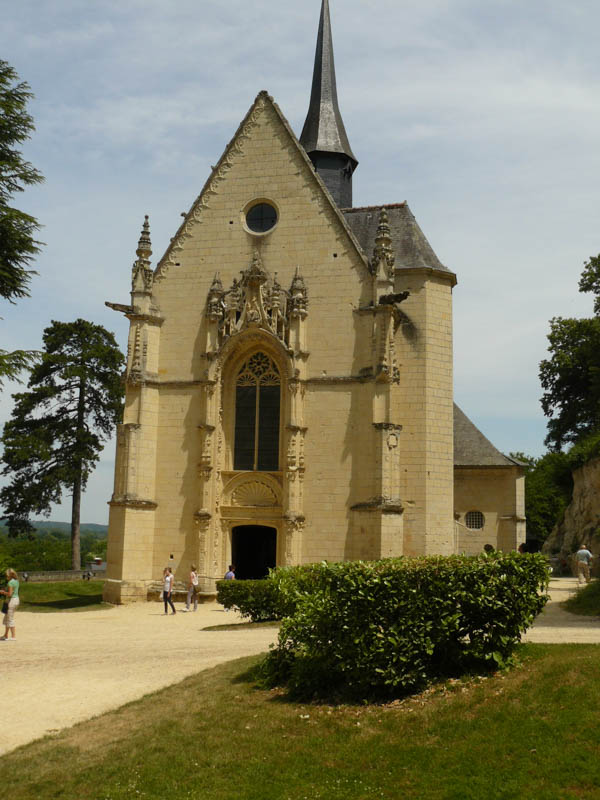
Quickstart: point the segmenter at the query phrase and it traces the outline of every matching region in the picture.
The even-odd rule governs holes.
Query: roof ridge
[[[407,201],[402,201],[402,202],[383,204],[372,206],[354,207],[348,208],[344,208],[340,209],[344,214],[349,213],[361,211],[380,210],[384,208],[393,208],[406,207],[408,206]]]

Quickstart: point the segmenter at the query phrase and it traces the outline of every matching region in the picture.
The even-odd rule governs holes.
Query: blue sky
[[[591,315],[592,299],[576,291],[584,260],[600,251],[596,197],[600,179],[600,64],[597,53],[600,6],[590,0],[420,0],[419,5],[387,0],[330,0],[340,104],[351,145],[360,163],[354,178],[354,205],[407,201],[439,258],[459,276],[454,295],[455,400],[500,450],[542,454],[546,426],[539,404],[538,364],[544,356],[550,317]],[[320,0],[301,3],[229,0],[20,0],[3,8],[0,52],[37,95],[30,108],[38,128],[24,153],[46,177],[46,183],[19,196],[17,205],[40,219],[44,246],[29,300],[0,308],[0,341],[3,349],[40,348],[42,331],[54,319],[68,322],[80,316],[110,328],[125,346],[127,321],[104,306],[104,301],[128,302],[131,266],[144,213],[150,215],[155,263],[259,90],[269,90],[298,134],[302,128],[309,97]],[[83,501],[83,521],[106,522],[112,485],[114,443],[108,444]],[[10,415],[12,385],[0,397],[0,424]],[[51,518],[70,519],[69,497]]]

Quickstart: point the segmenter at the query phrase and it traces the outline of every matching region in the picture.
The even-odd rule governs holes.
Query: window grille
[[[482,512],[478,511],[470,511],[466,513],[465,519],[465,523],[468,529],[477,530],[483,529],[485,522],[485,518]]]

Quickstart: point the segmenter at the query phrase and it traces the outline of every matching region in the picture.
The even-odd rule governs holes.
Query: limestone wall
[[[578,549],[580,544],[586,543],[589,550],[596,556],[594,568],[597,572],[600,559],[600,458],[595,458],[573,472],[573,497],[564,514],[563,519],[559,521],[544,544],[543,552],[547,554],[559,553],[562,558],[568,559],[570,555]]]
[[[398,325],[397,309],[374,302],[373,277],[337,209],[329,201],[308,160],[270,100],[260,95],[153,273],[138,268],[131,308],[124,307],[131,322],[125,419],[120,431],[110,527],[107,596],[133,599],[169,565],[181,581],[192,563],[198,566],[207,591],[211,580],[221,577],[231,556],[231,530],[237,525],[268,525],[278,529],[277,564],[453,551],[452,275],[429,269],[398,270],[394,290],[411,292],[402,309],[405,321]],[[281,382],[280,466],[271,473],[236,474],[233,467],[235,369],[259,349],[275,362]],[[252,272],[288,290],[299,270],[309,303],[289,324],[288,336],[254,319],[225,330],[209,312],[208,295],[216,284],[229,291],[242,272],[247,280]],[[278,224],[266,234],[250,233],[245,223],[246,208],[260,198],[277,208]],[[261,294],[255,289],[243,312],[256,315]],[[248,482],[245,494],[239,481]]]
[[[455,472],[454,508],[457,521],[458,551],[473,554],[481,553],[485,544],[490,544],[495,548],[506,551],[516,550],[519,544],[525,540],[524,503],[523,487],[524,479],[519,473],[519,467],[494,468],[486,467],[456,467]],[[482,529],[470,529],[467,525],[466,514],[471,511],[478,511],[483,514],[485,523]]]
[[[401,338],[398,346],[401,376],[399,391],[396,396],[397,413],[402,425],[400,454],[401,462],[400,495],[405,504],[404,523],[404,553],[412,555],[434,553],[447,554],[453,552],[453,378],[452,355],[452,304],[451,277],[424,269],[420,270],[398,270],[396,278],[397,290],[407,290],[411,293],[401,308],[407,319],[401,327]]]

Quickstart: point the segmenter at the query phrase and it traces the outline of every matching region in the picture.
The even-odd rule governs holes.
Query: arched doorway
[[[232,528],[232,563],[236,566],[236,579],[258,579],[266,577],[269,569],[276,567],[276,555],[277,533],[276,528],[258,525],[243,525]]]

